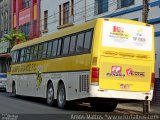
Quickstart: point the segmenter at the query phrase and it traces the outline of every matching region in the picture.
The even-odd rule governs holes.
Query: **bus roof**
[[[142,22],[126,19],[118,18],[97,18],[99,19],[90,20],[92,21],[85,22],[81,24],[77,25],[67,28],[63,29],[48,35],[33,39],[34,40],[31,40],[18,44],[13,47],[11,51],[12,51],[23,48],[29,46],[37,44],[43,42],[48,41],[52,39],[54,39],[65,36],[71,34],[85,30],[92,28],[94,28],[96,24],[97,20],[106,20],[116,22],[126,23],[131,24],[143,26],[151,26],[147,24]]]
[[[27,41],[16,45],[13,47],[11,51],[12,51],[23,48],[29,46],[37,44],[43,42],[48,41],[52,39],[54,39],[65,36],[71,34],[85,30],[92,28],[94,28],[95,24],[96,24],[96,20],[92,20],[92,21],[87,22],[77,25],[70,27],[60,30],[57,32],[52,33],[48,35],[43,36],[38,38],[36,38],[32,40]]]

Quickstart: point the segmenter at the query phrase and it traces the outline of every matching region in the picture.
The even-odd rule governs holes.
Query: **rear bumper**
[[[141,100],[145,100],[148,95],[148,99],[146,100],[152,100],[153,94],[153,90],[151,90],[148,92],[137,92],[123,91],[109,90],[105,90],[99,89],[99,86],[94,85],[90,85],[90,97],[94,97],[105,98],[111,98],[122,99],[126,99]]]

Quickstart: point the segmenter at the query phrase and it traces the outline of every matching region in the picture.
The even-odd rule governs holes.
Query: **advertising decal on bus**
[[[126,25],[126,23],[117,23],[110,21],[106,21],[102,24],[104,24],[103,31],[104,31],[102,37],[102,46],[107,47],[123,48],[126,49],[138,50],[151,51],[152,49],[152,45],[151,47],[152,41],[152,34],[148,34],[148,33],[152,33],[152,28],[148,26],[141,26],[137,25],[127,24],[127,28]]]
[[[43,67],[42,66],[38,66],[37,69],[37,74],[36,72],[37,80],[37,89],[41,86],[42,80],[42,73]]]

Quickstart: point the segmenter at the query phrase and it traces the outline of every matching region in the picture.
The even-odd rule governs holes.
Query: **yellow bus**
[[[92,107],[97,109],[102,108],[106,109],[106,111],[113,111],[116,107],[118,102],[117,101],[121,99],[129,99],[145,101],[146,100],[152,101],[154,80],[154,64],[155,60],[154,51],[154,31],[153,26],[145,23],[130,20],[114,18],[99,18],[95,20],[89,21],[85,23],[60,30],[58,32],[16,45],[12,48],[12,61],[10,77],[7,82],[7,91],[12,92],[16,95],[21,95],[46,98],[46,100],[49,105],[53,105],[55,99],[60,108],[65,108],[67,104],[74,100],[82,100],[89,102]]]

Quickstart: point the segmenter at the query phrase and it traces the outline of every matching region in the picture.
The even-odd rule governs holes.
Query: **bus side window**
[[[35,47],[33,46],[32,47],[31,45],[30,56],[29,60],[32,61],[33,60],[34,52]]]
[[[43,45],[42,58],[46,58],[48,45],[48,42],[45,42]]]
[[[43,48],[43,44],[44,43],[38,45],[38,59],[41,59],[42,57]]]
[[[15,63],[15,52],[17,51],[12,51],[11,54],[12,59],[12,63]]]
[[[37,60],[38,54],[38,45],[35,45],[34,47],[33,60]]]
[[[74,36],[71,36],[70,46],[69,50],[69,54],[73,54],[75,52],[76,42],[76,37],[77,39],[76,35],[72,35]]]
[[[18,62],[17,61],[18,54],[17,56],[18,51],[14,51],[13,54],[12,62],[14,63]]]
[[[16,59],[15,63],[16,61],[16,63],[20,62],[20,58],[21,50],[17,50]]]
[[[58,40],[54,40],[53,43],[52,48],[52,52],[51,56],[56,56],[58,44]]]
[[[25,52],[26,54],[26,49],[25,48],[21,50],[21,53],[20,62],[24,62],[26,57]]]
[[[29,47],[27,48],[26,49],[26,60],[24,61],[29,61],[30,56],[30,52],[31,48]]]
[[[91,31],[87,31],[85,34],[84,47],[83,51],[84,49],[84,52],[88,52],[89,51],[91,47],[92,35],[92,31],[90,30]]]
[[[50,41],[48,44],[47,57],[47,58],[51,56],[52,48],[52,43],[54,42]]]
[[[58,56],[62,55],[61,54],[62,42],[63,39],[61,37],[58,41],[58,42],[57,55]]]
[[[78,53],[83,51],[83,45],[84,37],[84,33],[79,33],[77,37],[76,51],[77,53],[78,51]]]
[[[68,55],[69,47],[70,40],[70,36],[68,36],[64,38],[63,47],[62,51],[62,55]]]

